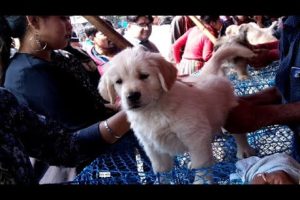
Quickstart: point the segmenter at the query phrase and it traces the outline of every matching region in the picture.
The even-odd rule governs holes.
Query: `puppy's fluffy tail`
[[[224,75],[224,73],[222,67],[221,67],[225,60],[231,59],[235,57],[251,58],[255,55],[253,51],[246,47],[238,43],[232,43],[230,44],[225,44],[220,47],[213,55],[209,61],[205,64],[201,70],[201,74],[209,74]]]

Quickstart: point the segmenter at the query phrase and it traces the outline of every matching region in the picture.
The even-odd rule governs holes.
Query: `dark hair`
[[[0,16],[0,52],[1,52],[0,56],[0,60],[1,68],[4,66],[1,66],[7,64],[10,54],[10,48],[12,44],[11,30],[8,23],[5,18],[6,17]]]
[[[8,64],[10,56],[10,50],[12,46],[13,42],[12,37],[15,38],[23,39],[24,35],[25,36],[27,24],[27,21],[25,16],[0,16],[0,85],[3,85],[4,80],[4,76],[6,69],[8,66]]]
[[[214,15],[212,16],[201,16],[201,20],[208,24],[211,22],[215,22],[219,20],[220,19],[218,15]]]
[[[114,28],[114,27],[111,21],[107,19],[104,18],[103,21],[113,28]]]
[[[140,17],[147,17],[150,21],[152,23],[154,19],[152,16],[153,15],[149,15],[139,16],[136,15],[132,16],[127,16],[127,18],[126,18],[128,22],[132,22],[136,23]]]
[[[96,28],[94,27],[89,27],[84,30],[86,35],[88,36],[86,37],[92,36],[96,36],[94,35],[98,32]]]
[[[27,28],[28,23],[26,19],[26,16],[5,16],[6,19],[8,23],[11,30],[11,37],[22,39],[25,35]]]
[[[171,16],[163,16],[159,18],[161,19],[160,20],[159,25],[171,24],[173,17]]]

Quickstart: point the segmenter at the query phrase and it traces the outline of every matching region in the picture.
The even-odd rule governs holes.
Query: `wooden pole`
[[[92,24],[96,27],[97,30],[102,32],[105,36],[107,36],[109,40],[113,42],[118,48],[123,49],[127,48],[128,47],[133,47],[133,45],[128,41],[120,34],[110,26],[103,20],[100,17],[96,16],[82,16],[85,18]]]
[[[196,25],[199,29],[203,31],[203,35],[204,33],[210,40],[214,45],[216,42],[216,37],[209,32],[203,23],[200,19],[194,16],[188,16]]]

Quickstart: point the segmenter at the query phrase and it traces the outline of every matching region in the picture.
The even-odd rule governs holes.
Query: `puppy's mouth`
[[[135,102],[133,103],[129,103],[128,105],[128,109],[131,110],[135,110],[141,108],[142,106],[139,102]]]
[[[128,108],[131,110],[133,110],[141,108],[141,105],[132,105]]]

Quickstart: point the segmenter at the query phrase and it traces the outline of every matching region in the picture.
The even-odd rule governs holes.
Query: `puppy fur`
[[[229,57],[237,56],[248,57],[253,55],[252,51],[240,45],[223,45],[203,67],[199,77],[187,77],[184,81],[177,81],[177,71],[175,66],[171,63],[165,60],[160,54],[147,52],[139,48],[129,48],[124,50],[115,56],[110,62],[110,66],[102,77],[98,87],[100,93],[104,99],[114,103],[118,95],[121,100],[122,109],[126,111],[128,119],[135,134],[151,161],[154,172],[166,172],[172,169],[173,165],[173,156],[189,151],[191,158],[191,168],[209,167],[213,164],[212,143],[214,136],[220,132],[230,109],[237,105],[237,101],[232,84],[224,75],[220,67],[223,61]]]
[[[252,45],[255,45],[265,43],[272,42],[277,40],[277,38],[273,36],[274,28],[278,25],[278,21],[274,21],[271,26],[270,26],[266,28],[260,28],[256,23],[252,22],[239,25],[231,25],[227,27],[225,32],[226,36],[234,36],[238,35],[242,33],[242,34],[246,32],[246,38],[248,42]]]
[[[238,76],[238,79],[241,80],[248,79],[249,75],[247,70],[247,66],[249,62],[247,58],[239,56],[235,57],[226,59],[222,65],[225,74],[225,71],[232,72],[236,72]],[[246,30],[236,35],[227,36],[223,36],[219,38],[214,46],[214,52],[216,52],[221,46],[225,44],[229,45],[235,43],[242,45],[248,48],[250,48],[250,44],[247,39],[247,32]]]
[[[273,22],[271,26],[267,28],[260,28],[256,23],[250,22],[252,23],[241,24],[240,26],[234,25],[227,27],[226,32],[226,36],[220,37],[217,41],[214,48],[215,52],[221,46],[226,43],[238,43],[247,47],[251,48],[251,45],[255,45],[265,43],[276,41],[277,39],[272,35],[274,28],[277,24],[277,22]],[[242,80],[250,78],[248,73],[247,68],[249,62],[247,58],[240,57],[236,57],[232,59],[227,59],[227,61],[223,63],[224,70],[232,71],[237,73],[238,79]]]

